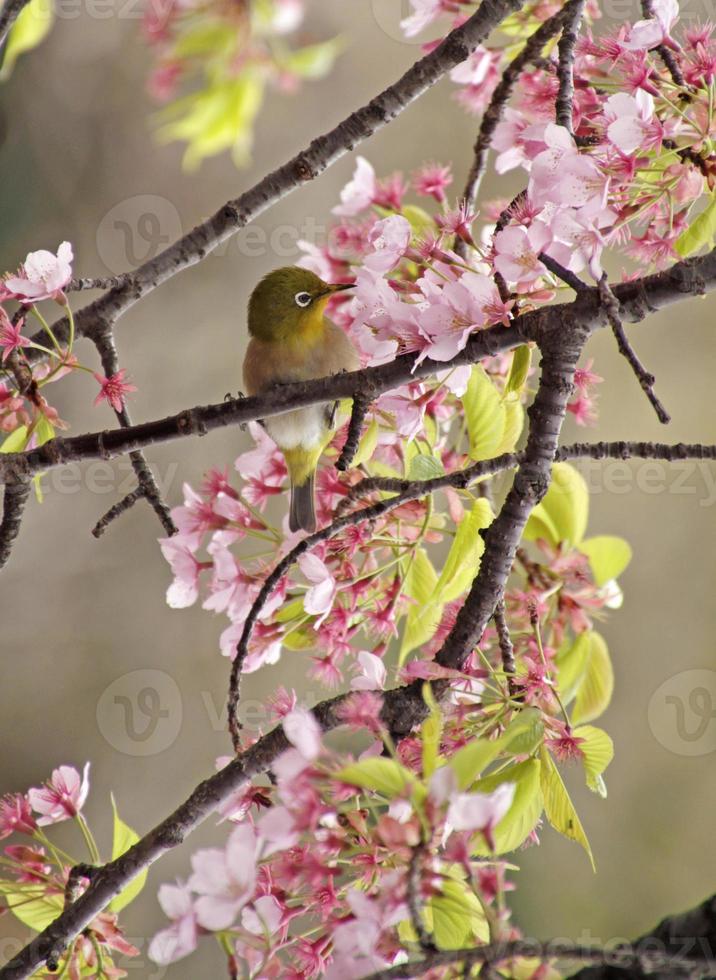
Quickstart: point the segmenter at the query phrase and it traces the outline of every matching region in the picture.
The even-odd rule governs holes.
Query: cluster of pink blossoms
[[[0,860],[0,888],[6,908],[24,925],[40,931],[59,915],[63,908],[71,869],[77,862],[57,847],[47,835],[48,829],[61,822],[72,820],[78,824],[90,852],[84,859],[97,864],[99,856],[95,842],[82,811],[89,792],[89,762],[81,774],[72,766],[60,765],[44,785],[0,798],[0,841],[14,836],[18,841],[5,845]],[[113,956],[136,957],[140,951],[126,939],[117,922],[117,910],[106,910],[95,917],[82,934],[71,941],[59,961],[60,973],[42,972],[42,977],[65,976],[72,980],[93,976],[117,980],[128,973],[114,964]],[[82,891],[89,881],[82,876],[72,887]]]
[[[412,851],[422,845],[425,851],[414,901],[427,907],[438,929],[448,928],[445,920],[460,906],[469,912],[463,930],[464,939],[484,939],[492,926],[506,936],[514,934],[499,898],[507,887],[503,861],[477,861],[472,852],[495,849],[495,833],[514,801],[516,785],[506,780],[489,792],[465,791],[462,767],[466,757],[453,756],[455,765],[432,766],[425,760],[412,769],[393,758],[379,756],[382,746],[392,747],[379,719],[381,698],[371,693],[355,694],[344,705],[344,721],[363,730],[367,727],[378,739],[357,763],[347,762],[323,743],[315,718],[284,692],[275,706],[292,747],[274,762],[275,787],[248,787],[223,807],[223,816],[236,824],[224,847],[201,850],[192,855],[192,873],[187,882],[162,885],[158,898],[171,923],[151,941],[149,956],[165,965],[194,951],[200,935],[214,933],[229,961],[229,972],[269,978],[354,978],[400,961],[401,949],[416,942],[410,921],[411,885],[409,868]],[[377,780],[388,806],[377,820],[363,804],[370,779]],[[479,890],[484,906],[475,899]]]
[[[17,273],[0,277],[0,345],[3,366],[16,383],[0,382],[0,431],[12,434],[5,451],[33,448],[52,438],[56,429],[68,428],[56,411],[39,392],[48,383],[56,381],[76,370],[87,370],[80,365],[72,350],[73,330],[72,313],[65,291],[71,286],[73,254],[70,242],[62,242],[55,254],[45,249],[29,253]],[[121,411],[125,394],[137,389],[125,380],[124,369],[109,377],[92,372],[100,387],[94,405],[106,400],[117,411]],[[66,312],[71,326],[70,342],[63,348],[35,304],[43,301],[54,301]],[[41,342],[26,335],[30,316],[35,318],[44,336]],[[23,353],[31,348],[43,354],[45,359],[32,364]],[[17,304],[15,312],[11,316],[4,307],[8,302]]]

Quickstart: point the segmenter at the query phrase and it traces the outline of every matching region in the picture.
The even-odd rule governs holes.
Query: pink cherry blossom
[[[37,826],[36,819],[32,816],[30,802],[25,795],[18,793],[6,795],[0,799],[0,840],[16,832],[27,834],[33,834]]]
[[[369,234],[369,241],[374,250],[363,259],[365,267],[375,272],[384,273],[392,269],[404,255],[409,245],[412,233],[410,223],[401,215],[392,215],[375,223]]]
[[[244,909],[241,916],[242,927],[247,931],[257,936],[272,935],[279,930],[283,919],[283,912],[277,900],[271,895],[266,895],[257,899],[251,906]]]
[[[188,883],[190,889],[200,894],[194,905],[197,922],[205,928],[214,931],[229,928],[234,922],[239,912],[252,899],[256,885],[256,860],[257,842],[254,828],[249,824],[241,824],[231,833],[224,850],[214,848],[198,850],[191,858],[193,871]]]
[[[377,184],[374,168],[364,157],[358,156],[356,162],[356,167],[353,177],[341,192],[341,204],[336,206],[332,209],[334,214],[342,216],[354,216],[370,207],[375,197]]]
[[[472,831],[479,830],[486,834],[496,826],[505,815],[512,804],[516,788],[514,783],[503,783],[490,794],[477,793],[457,793],[452,796],[447,810],[446,821],[454,831]]]
[[[19,301],[26,304],[31,304],[46,299],[59,299],[64,301],[63,289],[69,282],[72,276],[73,251],[69,242],[61,242],[56,255],[46,250],[40,250],[28,254],[17,275],[6,277],[3,284],[5,291]]]
[[[167,965],[188,955],[196,949],[198,938],[198,928],[192,895],[187,885],[178,883],[176,885],[168,884],[161,885],[158,891],[158,899],[163,911],[171,921],[171,925],[157,933],[149,943],[148,954],[153,961],[162,965]]]
[[[169,563],[174,576],[174,580],[167,590],[166,599],[168,605],[175,609],[191,607],[198,597],[199,574],[202,566],[194,556],[193,551],[197,543],[183,534],[179,534],[172,537],[160,540],[160,546],[163,556]]]
[[[664,137],[663,127],[654,114],[654,104],[652,95],[640,89],[634,96],[621,92],[608,98],[605,105],[605,117],[609,120],[607,128],[607,137],[622,153],[629,155],[638,150],[656,149],[660,146]]]
[[[95,372],[94,377],[100,385],[100,391],[93,402],[95,406],[106,400],[116,412],[122,412],[124,405],[124,395],[137,390],[136,386],[124,380],[126,372],[125,368],[108,377]]]
[[[301,837],[293,816],[286,806],[273,806],[260,815],[256,823],[256,830],[262,858],[266,858],[276,853],[287,850],[296,845]],[[290,800],[291,794],[289,789],[292,779],[304,772],[306,765],[306,760],[299,751],[294,754],[299,757],[298,764],[294,766],[290,777],[287,771],[287,758],[290,753],[286,752],[276,762],[281,764],[274,770],[278,779],[282,797]]]
[[[527,286],[546,273],[546,269],[538,256],[552,240],[548,226],[536,220],[528,229],[522,226],[511,226],[501,231],[495,236],[494,243],[495,252],[494,263],[496,270],[501,273],[508,282]]]
[[[78,816],[85,802],[89,791],[89,774],[90,762],[84,766],[82,777],[74,767],[66,765],[61,766],[53,771],[51,779],[42,787],[29,789],[27,796],[33,810],[41,815],[37,821],[38,825],[43,826],[54,824]]]
[[[451,184],[453,179],[450,167],[434,163],[426,164],[412,175],[413,186],[418,194],[434,198],[440,205],[446,201],[445,189]]]
[[[301,555],[298,561],[299,568],[304,576],[312,585],[304,595],[304,609],[310,615],[314,615],[319,617],[313,628],[318,628],[331,610],[337,591],[336,583],[331,573],[325,563],[313,553]]]
[[[417,35],[437,18],[441,12],[442,8],[442,0],[409,0],[414,12],[409,16],[400,21],[400,26],[407,39]]]
[[[663,44],[674,46],[669,34],[679,15],[679,5],[677,0],[652,0],[653,17],[639,21],[633,25],[629,31],[626,39],[621,42],[628,50],[649,50]]]
[[[17,323],[13,324],[4,309],[0,306],[0,345],[3,349],[2,360],[4,363],[13,351],[21,349],[26,346],[30,345],[33,341],[21,335],[21,330],[24,325],[24,318],[21,318]]]
[[[350,681],[351,690],[358,691],[364,690],[369,691],[380,690],[384,688],[386,677],[386,669],[382,659],[368,651],[359,651],[357,655],[358,666],[360,673]]]
[[[301,707],[296,707],[282,719],[282,726],[288,740],[301,754],[307,761],[311,761],[318,757],[322,750],[322,734],[321,729],[313,713]]]

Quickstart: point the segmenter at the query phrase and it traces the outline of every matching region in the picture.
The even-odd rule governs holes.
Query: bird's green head
[[[352,284],[331,285],[309,270],[293,266],[276,269],[264,277],[253,290],[248,305],[248,327],[250,335],[265,341],[288,341],[305,337],[322,328],[324,310],[330,296],[341,290],[352,288]]]

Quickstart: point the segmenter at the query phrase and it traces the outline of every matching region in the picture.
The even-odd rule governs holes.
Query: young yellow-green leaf
[[[355,468],[371,460],[377,445],[379,430],[378,422],[374,417],[370,422],[363,433],[359,443],[358,449],[354,457],[352,466]]]
[[[49,421],[44,415],[41,415],[38,421],[34,431],[36,439],[36,444],[39,446],[44,444],[54,438],[55,434],[55,429]]]
[[[502,737],[506,749],[513,755],[524,755],[531,754],[542,742],[544,735],[544,725],[541,712],[538,708],[528,706],[524,708],[514,717],[505,730]]]
[[[134,844],[139,840],[139,835],[121,819],[118,813],[113,795],[111,799],[113,814],[113,831],[112,860],[122,855]],[[109,903],[109,909],[113,912],[119,912],[133,901],[142,890],[146,881],[148,869],[144,869]]]
[[[448,765],[455,772],[459,789],[464,791],[471,787],[483,771],[496,757],[504,746],[504,738],[500,737],[496,739],[475,738],[452,755],[449,760]]]
[[[596,871],[592,852],[587,837],[558,770],[546,749],[542,749],[542,755],[541,784],[545,813],[551,825],[564,836],[580,844],[587,853],[593,870]]]
[[[281,623],[287,623],[294,619],[302,618],[305,614],[303,602],[303,597],[298,597],[288,602],[279,609],[273,616],[273,621]]]
[[[578,546],[582,540],[587,526],[589,510],[589,497],[586,482],[580,473],[567,463],[555,463],[552,468],[552,481],[548,491],[541,503],[535,507],[527,523],[524,534],[525,540],[534,540],[547,534],[547,540],[556,545],[563,541],[573,546]]]
[[[543,806],[540,784],[540,772],[541,764],[538,759],[530,759],[526,761],[508,766],[498,774],[490,775],[477,781],[472,788],[475,792],[490,793],[503,783],[510,782],[515,784],[515,795],[510,809],[493,831],[495,853],[499,854],[514,850],[523,842],[535,827],[541,814]],[[472,852],[476,855],[489,855],[490,851],[482,835],[478,833],[472,841]]]
[[[0,881],[0,893],[4,898],[8,908],[19,921],[37,932],[41,932],[63,912],[64,903],[62,895],[45,895],[45,885],[32,882],[25,883],[8,881]]]
[[[432,935],[438,949],[447,950],[474,946],[476,942],[486,943],[489,938],[489,928],[481,905],[475,894],[464,881],[445,877],[441,884],[441,894],[432,897],[427,904],[432,922]]]
[[[369,757],[348,765],[334,774],[335,779],[361,788],[379,793],[387,799],[391,800],[401,796],[412,795],[413,791],[422,788],[414,774],[395,760],[382,757]]]
[[[575,697],[579,686],[583,680],[591,649],[591,630],[579,634],[573,644],[565,651],[558,654],[556,661],[558,672],[558,686],[563,703],[567,704]]]
[[[423,723],[421,727],[423,779],[429,780],[436,768],[437,764],[442,733],[442,715],[429,684],[424,683],[422,690],[423,698],[430,713],[428,717]]]
[[[496,450],[496,455],[514,451],[521,435],[524,425],[525,411],[517,395],[512,394],[503,400],[503,404],[505,411],[505,425],[502,440]]]
[[[0,81],[8,78],[18,57],[22,54],[36,47],[47,35],[52,25],[54,18],[54,7],[53,0],[30,0],[29,4],[22,9],[10,31],[6,45],[4,58],[0,72]]]
[[[457,598],[469,588],[479,569],[479,561],[484,549],[484,541],[479,532],[490,525],[494,517],[489,502],[484,498],[478,498],[470,510],[463,518],[459,526],[437,583],[435,592],[438,601],[442,604],[449,602]]]
[[[462,398],[467,424],[470,446],[470,457],[475,460],[484,460],[495,456],[503,440],[505,429],[505,406],[496,388],[482,367],[478,365],[473,367],[467,389]]]
[[[316,642],[316,634],[310,624],[305,624],[297,628],[288,631],[281,639],[282,645],[286,650],[293,651],[301,651],[315,648]]]
[[[530,346],[526,344],[518,347],[514,350],[511,367],[507,379],[505,387],[505,394],[512,392],[520,393],[525,384],[530,371],[532,351]]]
[[[704,209],[695,219],[691,221],[675,241],[673,246],[676,252],[683,258],[690,256],[705,246],[711,246],[716,235],[716,191],[712,193]]]
[[[10,453],[22,451],[25,447],[27,441],[28,429],[26,425],[21,425],[7,436],[0,447],[0,453]]]
[[[426,480],[436,478],[444,475],[445,471],[442,462],[436,456],[420,454],[413,457],[410,463],[408,474],[409,480]]]
[[[282,59],[284,67],[290,72],[306,79],[319,79],[325,76],[332,68],[337,57],[346,45],[341,37],[337,37],[326,41],[304,47],[291,53],[287,58]]]
[[[442,606],[436,601],[436,589],[438,577],[424,549],[420,547],[415,550],[404,580],[404,593],[414,601],[408,609],[398,662],[402,665],[410,652],[431,638],[442,616]]]
[[[600,587],[604,585],[611,580],[618,578],[630,563],[632,556],[632,550],[628,542],[617,536],[604,535],[591,537],[582,541],[578,549],[588,557],[595,583]]]
[[[614,753],[613,742],[609,735],[600,728],[588,725],[575,728],[572,735],[585,740],[579,746],[583,753],[583,765],[588,787],[602,796],[606,796],[606,789],[602,775],[612,760]]]
[[[401,214],[407,219],[411,226],[414,236],[418,238],[424,238],[426,233],[434,231],[434,219],[422,208],[415,205],[410,204],[402,206]]]
[[[572,724],[578,724],[594,720],[605,711],[611,700],[614,684],[613,670],[607,645],[602,636],[594,631],[589,631],[589,653],[582,679],[577,688],[575,702],[571,714]]]

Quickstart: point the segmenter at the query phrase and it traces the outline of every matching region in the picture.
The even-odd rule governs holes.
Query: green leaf
[[[596,870],[590,844],[558,770],[546,749],[542,749],[542,755],[541,784],[545,813],[550,824],[562,835],[580,844],[586,852],[594,871]]]
[[[531,365],[531,361],[532,351],[530,345],[521,345],[514,350],[510,371],[505,386],[505,395],[513,392],[520,393],[525,385]]]
[[[415,205],[410,204],[402,206],[401,213],[409,222],[414,235],[418,238],[423,238],[428,232],[432,233],[434,230],[434,221],[431,215],[427,213],[424,209]]]
[[[21,425],[8,435],[0,447],[0,453],[10,453],[22,451],[25,447],[27,441],[28,429],[26,425]]]
[[[429,716],[423,723],[421,727],[422,755],[422,763],[423,779],[428,780],[436,769],[443,727],[441,711],[433,695],[429,684],[424,683],[422,690],[423,698],[430,712]]]
[[[690,256],[705,246],[712,246],[716,233],[716,192],[712,192],[704,210],[693,220],[689,224],[676,240],[673,246],[676,252],[683,258]]]
[[[576,695],[579,686],[582,682],[591,650],[591,631],[586,631],[579,634],[571,647],[557,656],[556,661],[558,672],[558,686],[563,703],[568,704]]]
[[[626,540],[616,536],[604,535],[589,538],[582,541],[578,549],[588,557],[596,585],[601,587],[611,580],[618,578],[630,563],[632,556],[632,549]]]
[[[289,651],[301,651],[314,648],[316,644],[316,634],[312,627],[308,624],[287,631],[281,639],[282,646]]]
[[[525,755],[530,754],[541,745],[544,735],[544,725],[541,711],[534,707],[524,707],[512,720],[501,737],[506,749],[513,755]]]
[[[123,854],[139,840],[139,835],[120,818],[113,795],[111,799],[113,814],[113,830],[112,861]],[[111,901],[108,907],[113,912],[119,912],[131,903],[144,888],[148,872],[147,868],[135,876],[131,882]]]
[[[4,80],[9,77],[19,56],[37,46],[47,35],[54,20],[54,5],[52,0],[31,0],[18,16],[9,34],[5,50],[4,59],[0,73],[0,80]]]
[[[490,793],[503,783],[510,782],[515,784],[515,795],[510,809],[493,831],[495,853],[499,854],[514,850],[523,842],[535,827],[541,814],[543,805],[540,778],[541,762],[535,758],[519,763],[509,765],[499,773],[488,776],[474,783],[473,790],[477,792]],[[491,853],[482,835],[476,835],[473,841],[472,850],[475,855],[487,855]]]
[[[473,946],[476,940],[483,943],[489,940],[489,928],[481,905],[475,894],[464,881],[446,877],[441,883],[441,894],[432,897],[426,905],[427,918],[432,920],[432,935],[438,948],[443,950],[456,949]]]
[[[287,71],[305,79],[319,79],[325,76],[332,68],[337,57],[346,46],[342,38],[337,37],[326,41],[304,47],[289,54],[282,62]]]
[[[419,454],[411,460],[408,473],[408,479],[413,480],[428,480],[443,476],[445,472],[442,462],[436,456]]]
[[[403,664],[408,654],[431,638],[442,616],[442,607],[438,602],[434,602],[438,577],[424,549],[420,547],[414,551],[403,585],[405,594],[414,601],[410,606],[407,613],[399,657],[399,665]]]
[[[454,755],[450,757],[448,765],[452,768],[456,775],[459,789],[464,791],[470,787],[478,778],[481,773],[496,757],[504,746],[504,739],[500,737],[492,740],[485,738],[476,738],[458,750]]]
[[[598,727],[586,725],[576,728],[572,734],[577,737],[585,740],[579,745],[583,753],[583,765],[588,787],[606,798],[606,789],[602,775],[614,757],[614,748],[612,740],[608,734]]]
[[[369,423],[361,437],[355,457],[354,455],[352,466],[355,468],[371,460],[378,442],[379,426],[375,416]]]
[[[502,441],[497,448],[496,455],[508,452],[513,452],[524,428],[525,411],[517,395],[513,394],[502,401],[505,413],[505,423]]]
[[[469,588],[478,571],[480,558],[484,551],[484,541],[479,532],[490,524],[494,518],[489,502],[484,498],[478,498],[460,523],[436,586],[436,601],[442,604],[449,602],[457,598]]]
[[[589,631],[589,653],[582,678],[577,688],[575,703],[571,713],[572,724],[578,724],[594,720],[605,711],[611,700],[614,684],[613,670],[607,644],[601,635],[594,631]]]
[[[303,602],[303,597],[298,597],[285,604],[274,614],[273,618],[274,622],[283,623],[289,622],[294,619],[302,618],[305,614]]]
[[[526,541],[543,537],[557,547],[562,541],[577,547],[582,540],[587,526],[589,510],[589,497],[586,482],[580,473],[573,467],[566,463],[555,463],[552,468],[552,480],[549,490],[541,502],[534,509],[527,523],[523,537]]]
[[[369,757],[344,767],[333,775],[335,779],[363,789],[379,793],[388,800],[412,794],[416,789],[422,788],[415,775],[409,770],[394,760],[381,757]]]
[[[7,906],[14,916],[22,923],[37,932],[41,932],[63,912],[64,902],[62,895],[46,895],[44,884],[31,882],[15,882],[2,880],[0,884],[0,893],[4,896]]]
[[[497,454],[505,433],[505,407],[498,391],[481,366],[473,367],[467,389],[462,397],[462,401],[465,412],[469,437],[471,458],[478,461],[491,458]]]

